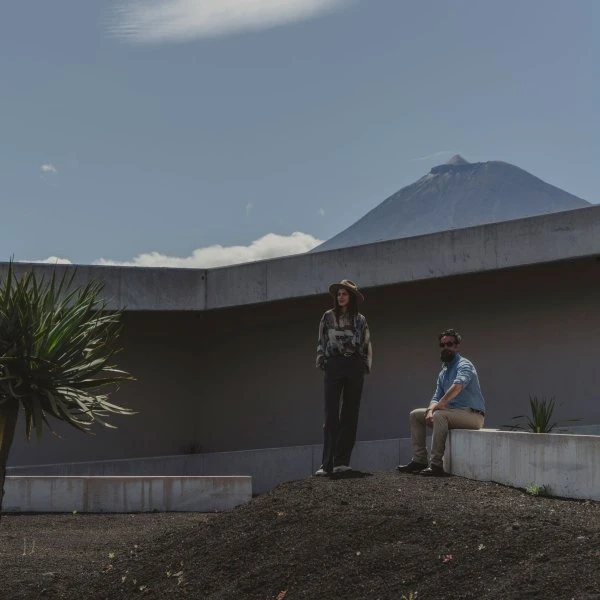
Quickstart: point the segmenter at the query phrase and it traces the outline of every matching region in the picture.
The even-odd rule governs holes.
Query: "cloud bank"
[[[17,261],[20,262],[45,263],[52,264],[72,264],[72,262],[68,259],[55,256],[50,256],[50,257],[43,259],[27,261]]]
[[[216,37],[241,31],[265,29],[315,17],[323,13],[349,5],[353,0],[118,0],[110,18],[109,34],[137,43],[156,43],[186,41],[194,39]]]
[[[141,254],[130,261],[115,261],[102,258],[97,260],[93,264],[102,265],[121,266],[156,267],[198,268],[209,268],[249,262],[307,252],[323,242],[307,233],[295,232],[288,236],[269,233],[245,246],[228,246],[216,245],[195,249],[189,257],[178,257],[168,256],[155,251]],[[32,262],[56,264],[71,264],[69,259],[52,256],[45,259],[28,261]]]

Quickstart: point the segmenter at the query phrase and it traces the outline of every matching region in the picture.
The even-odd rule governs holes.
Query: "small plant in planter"
[[[528,431],[534,433],[548,433],[552,432],[558,423],[552,419],[555,407],[555,397],[547,398],[543,397],[539,398],[534,395],[530,395],[529,399],[531,415],[521,415],[513,417],[513,420],[524,419],[526,420],[524,424],[521,423],[504,426],[510,429]],[[580,419],[568,419],[568,421],[577,421]]]
[[[512,418],[513,420],[522,419],[526,419],[525,425],[521,424],[516,424],[509,426],[512,429],[516,429],[528,431],[535,433],[548,433],[552,431],[558,422],[552,422],[552,419],[555,406],[555,397],[547,399],[543,396],[540,400],[536,395],[530,395],[529,399],[531,415],[520,415]]]

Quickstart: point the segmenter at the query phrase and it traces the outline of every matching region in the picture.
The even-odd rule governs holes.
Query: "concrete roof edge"
[[[110,300],[112,306],[132,310],[207,310],[324,294],[331,282],[346,278],[352,279],[365,288],[478,272],[502,269],[600,255],[600,204],[572,210],[401,239],[326,251],[295,255],[224,267],[206,269],[57,265],[57,271],[76,269],[78,282],[95,278],[105,282],[105,294]],[[56,265],[26,263],[14,263],[17,269],[52,272]]]
[[[562,212],[441,232],[420,236],[307,254],[296,255],[252,263],[236,265],[207,272],[207,310],[324,294],[331,282],[346,278],[356,281],[363,288],[367,288],[415,281],[600,255],[600,204]]]

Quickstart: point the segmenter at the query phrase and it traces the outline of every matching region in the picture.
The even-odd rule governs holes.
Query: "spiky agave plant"
[[[529,395],[531,415],[520,415],[512,418],[515,419],[526,419],[526,425],[513,425],[512,428],[526,430],[535,433],[550,433],[556,427],[557,423],[552,421],[555,405],[555,397],[547,399],[543,397],[540,399],[534,395]]]
[[[115,368],[111,363],[118,349],[116,344],[121,330],[120,320],[121,311],[107,311],[106,302],[99,296],[104,285],[96,280],[81,286],[73,286],[74,274],[47,278],[30,271],[18,277],[11,262],[0,280],[0,506],[1,510],[7,462],[14,435],[20,409],[24,411],[26,437],[30,437],[33,431],[40,437],[51,416],[85,432],[96,422],[108,427],[114,427],[104,420],[110,413],[128,415],[134,412],[109,402],[109,395],[121,381],[134,379],[129,373]]]

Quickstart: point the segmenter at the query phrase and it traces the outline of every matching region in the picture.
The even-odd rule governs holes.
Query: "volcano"
[[[569,210],[591,206],[588,202],[547,183],[514,165],[500,161],[470,163],[459,155],[455,155],[446,163],[432,168],[427,174],[414,183],[403,188],[385,200],[349,227],[312,250],[316,252],[403,238]]]

